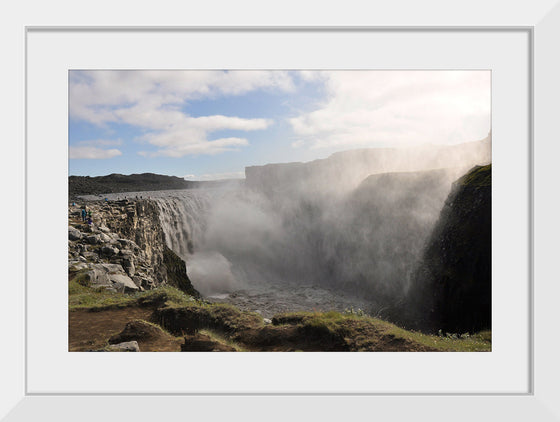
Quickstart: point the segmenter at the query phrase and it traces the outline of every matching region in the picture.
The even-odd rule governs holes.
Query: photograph
[[[311,70],[69,69],[68,78],[68,352],[492,352],[492,71],[488,69],[410,70]]]

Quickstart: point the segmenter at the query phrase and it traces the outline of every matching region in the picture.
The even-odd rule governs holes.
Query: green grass
[[[452,336],[442,335],[435,335],[427,334],[416,331],[412,331],[406,330],[388,322],[373,318],[378,325],[385,328],[387,334],[392,334],[397,337],[401,337],[441,351],[470,352],[491,351],[491,331],[485,331],[471,335]]]
[[[93,289],[82,285],[72,279],[69,283],[69,309],[70,311],[89,308],[90,309],[99,310],[111,308],[120,308],[132,305],[137,301],[132,295],[126,295],[121,293],[108,291],[104,289]]]
[[[472,169],[466,174],[458,180],[459,185],[472,186],[491,186],[491,164],[484,166],[477,166]]]
[[[248,350],[243,347],[226,336],[214,330],[208,329],[204,329],[199,331],[200,334],[206,335],[216,342],[227,345],[234,348],[238,352],[247,352]]]
[[[206,328],[202,331],[217,341],[227,344],[242,352],[242,347],[228,339],[228,334],[249,328],[259,328],[264,325],[262,317],[256,313],[244,312],[232,305],[220,303],[210,303],[196,299],[171,286],[163,286],[153,290],[131,294],[126,294],[88,287],[82,284],[83,280],[79,277],[74,277],[69,283],[69,311],[81,309],[99,310],[121,308],[132,306],[153,306],[169,308],[184,308],[197,315],[200,320],[205,321]],[[430,335],[419,332],[406,330],[388,322],[362,314],[331,312],[298,312],[283,314],[273,318],[273,325],[289,324],[298,326],[313,335],[340,337],[359,337],[364,328],[380,334],[389,334],[440,351],[474,352],[479,351],[491,351],[491,331],[485,331],[468,336]]]
[[[174,306],[183,306],[193,303],[194,299],[190,296],[175,288],[170,286],[163,286],[150,291],[127,294],[109,291],[103,288],[94,289],[85,285],[83,277],[78,276],[71,279],[68,286],[69,300],[69,310],[85,309],[100,310],[114,308],[122,308],[130,306],[147,306],[158,303]]]
[[[332,311],[330,312],[300,312],[284,314],[273,319],[273,323],[280,325],[282,321],[303,327],[312,329],[319,332],[329,333],[333,335],[358,336],[356,328],[367,326],[374,328],[380,333],[387,335],[393,335],[398,338],[402,338],[439,351],[472,352],[485,351],[491,351],[491,331],[484,331],[471,335],[432,335],[419,332],[406,330],[386,321],[364,315],[358,315],[354,313],[342,313]]]

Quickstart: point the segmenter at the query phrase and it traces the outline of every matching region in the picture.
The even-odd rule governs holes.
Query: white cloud
[[[95,140],[85,140],[76,142],[75,145],[84,146],[89,146],[93,147],[102,146],[115,146],[122,145],[122,140],[120,139],[113,140],[107,139],[99,139]]]
[[[210,141],[206,140],[184,143],[176,142],[174,133],[166,133],[165,135],[168,145],[155,152],[140,151],[138,154],[150,157],[162,156],[173,157],[181,157],[187,155],[213,155],[228,151],[236,150],[240,147],[250,144],[246,139],[233,137],[229,138],[222,138]],[[182,138],[182,134],[179,134],[178,137]],[[159,140],[158,145],[163,144]]]
[[[103,149],[90,146],[69,146],[69,159],[104,159],[111,158],[122,155],[121,151],[117,149]]]
[[[491,92],[489,71],[335,71],[322,74],[312,73],[301,75],[305,79],[324,78],[328,95],[323,104],[314,111],[302,114],[289,120],[298,140],[293,143],[292,147],[325,148],[343,148],[382,145],[406,145],[418,143],[454,143],[479,139],[485,136],[490,129]]]
[[[190,100],[202,98],[212,98],[229,95],[239,95],[259,89],[271,89],[285,91],[294,91],[294,85],[290,73],[281,71],[82,71],[72,71],[70,77],[70,117],[99,125],[114,123],[123,123],[143,128],[147,132],[141,139],[161,149],[154,153],[141,152],[138,154],[152,156],[161,155],[175,157],[191,154],[214,154],[249,144],[246,139],[234,138],[208,140],[208,133],[219,130],[230,130],[249,131],[266,129],[273,121],[266,119],[246,119],[221,115],[192,117],[181,111],[181,107]]]

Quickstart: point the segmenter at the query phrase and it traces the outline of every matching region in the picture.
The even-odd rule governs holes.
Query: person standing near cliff
[[[86,222],[86,211],[85,206],[84,206],[81,211],[81,213],[82,221]]]

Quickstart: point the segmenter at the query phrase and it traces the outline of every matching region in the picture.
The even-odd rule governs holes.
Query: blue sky
[[[279,162],[306,161],[325,157],[337,151],[359,148],[415,145],[424,143],[447,144],[483,139],[490,130],[490,71],[152,71],[73,71],[69,74],[69,174],[94,176],[116,173],[127,174],[149,172],[184,177],[195,180],[207,180],[243,176],[245,166]]]

